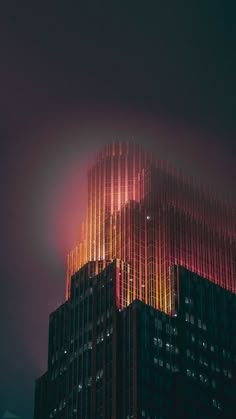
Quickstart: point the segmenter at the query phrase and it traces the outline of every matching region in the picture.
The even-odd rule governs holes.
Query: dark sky
[[[0,6],[0,185],[1,261],[0,374],[0,418],[6,409],[13,411],[23,419],[32,419],[34,379],[45,371],[47,359],[48,314],[63,300],[65,276],[65,255],[76,239],[80,222],[84,216],[86,197],[86,171],[96,151],[103,144],[117,139],[124,140],[134,139],[155,152],[161,159],[168,160],[203,182],[209,184],[221,194],[228,193],[235,200],[236,161],[235,157],[236,111],[236,50],[235,1],[162,1],[156,0],[148,2],[126,1],[122,7],[120,1],[87,1],[87,9],[55,2],[27,6],[22,2],[6,2]]]

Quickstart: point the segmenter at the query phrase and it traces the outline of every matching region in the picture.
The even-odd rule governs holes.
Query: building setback
[[[169,315],[138,300],[133,301],[128,307],[121,309],[119,305],[119,297],[122,285],[129,274],[130,266],[116,259],[108,262],[89,262],[72,277],[70,298],[50,316],[49,335],[48,370],[36,383],[35,398],[35,419],[87,419],[176,418],[234,418],[234,399],[236,395],[236,328],[235,324],[236,312],[236,295],[179,266],[173,266],[171,270],[172,281],[175,285],[175,310]]]

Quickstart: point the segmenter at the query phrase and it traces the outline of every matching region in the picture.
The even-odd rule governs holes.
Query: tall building
[[[87,213],[81,240],[71,251],[67,259],[66,300],[50,317],[49,334],[48,370],[36,383],[35,396],[35,419],[85,419],[178,418],[231,418],[235,393],[235,379],[236,347],[234,322],[236,307],[236,226],[235,211],[227,203],[222,204],[209,192],[184,177],[182,173],[160,162],[151,154],[143,151],[140,147],[126,143],[118,143],[104,148],[97,158],[88,175],[88,194]]]

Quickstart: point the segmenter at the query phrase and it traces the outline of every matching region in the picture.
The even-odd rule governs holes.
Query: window
[[[175,328],[174,326],[173,331],[174,336],[177,336],[178,332],[176,326]]]
[[[158,338],[158,346],[161,347],[163,346],[163,342],[162,339]]]
[[[215,399],[212,399],[213,408],[214,407],[218,409],[221,410],[221,406],[219,401]]]
[[[157,322],[157,326],[158,330],[162,330],[162,323],[159,319]]]
[[[194,334],[191,334],[191,341],[194,342],[195,342],[195,338]]]

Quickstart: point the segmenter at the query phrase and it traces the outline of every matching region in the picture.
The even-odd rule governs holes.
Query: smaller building
[[[147,418],[151,419],[162,418],[231,418],[235,417],[236,378],[235,372],[236,362],[236,338],[235,334],[236,304],[236,296],[216,285],[180,267],[174,267],[176,279],[178,283],[178,298],[176,314],[172,317],[138,301],[134,302],[122,312],[123,320],[123,390],[123,413],[122,418]]]

